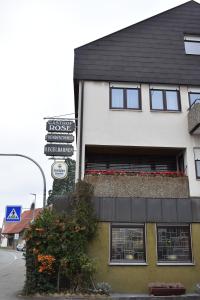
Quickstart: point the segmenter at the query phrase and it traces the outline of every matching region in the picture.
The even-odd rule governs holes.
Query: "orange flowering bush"
[[[88,184],[84,182],[79,182],[76,187],[76,191],[71,196],[71,209],[70,213],[62,214],[57,213],[53,210],[45,209],[29,228],[26,234],[26,280],[24,290],[26,294],[42,293],[47,292],[52,292],[69,289],[71,291],[85,291],[92,286],[92,282],[91,278],[95,271],[94,261],[87,255],[87,247],[88,243],[95,235],[97,227],[97,223],[92,204],[92,187]]]
[[[52,273],[54,271],[53,268],[53,264],[55,261],[56,260],[54,256],[50,255],[38,255],[38,257],[37,258],[40,265],[38,270],[40,274],[41,273],[43,272]]]

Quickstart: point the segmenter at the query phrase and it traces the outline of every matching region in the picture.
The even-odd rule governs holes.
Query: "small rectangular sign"
[[[65,143],[70,143],[74,142],[74,136],[71,134],[47,134],[45,137],[46,141],[49,142]]]
[[[46,146],[45,144],[44,153],[48,156],[72,156],[74,152],[74,147],[72,145],[68,144],[47,144]]]
[[[6,222],[20,222],[21,220],[21,213],[22,207],[20,206],[6,206],[6,213],[5,218]]]
[[[15,233],[14,235],[14,239],[17,240],[19,239],[19,233]]]
[[[75,122],[73,121],[67,120],[69,121],[55,120],[49,120],[48,122],[47,120],[46,126],[46,130],[49,132],[65,132],[72,133],[75,129]]]

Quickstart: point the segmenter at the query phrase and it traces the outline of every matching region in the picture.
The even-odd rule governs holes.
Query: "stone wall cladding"
[[[189,198],[189,190],[188,179],[186,176],[182,177],[165,177],[157,175],[155,176],[143,176],[109,175],[85,175],[85,180],[94,186],[94,196],[99,197],[128,197],[167,198]]]
[[[199,124],[200,124],[200,103],[197,103],[193,105],[190,110],[188,114],[188,127],[189,133],[191,133],[195,127]]]

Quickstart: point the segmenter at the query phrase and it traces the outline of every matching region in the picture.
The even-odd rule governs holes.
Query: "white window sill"
[[[149,264],[145,263],[113,263],[111,262],[107,265],[112,266],[146,266]]]
[[[157,263],[158,266],[195,266],[195,263],[190,262],[192,263],[177,263],[173,262],[175,263]]]
[[[113,108],[108,109],[111,111],[123,111],[136,112],[142,112],[142,110],[140,109],[129,109],[117,108],[115,109]]]
[[[150,112],[151,112],[155,113],[153,112],[158,113],[182,113],[182,111],[180,110],[173,110],[175,111],[171,110],[155,110],[151,109]]]

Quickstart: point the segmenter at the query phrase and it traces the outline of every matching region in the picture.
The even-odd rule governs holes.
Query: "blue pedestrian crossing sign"
[[[21,213],[22,207],[20,206],[6,206],[6,218],[5,216],[6,222],[20,222],[21,220]]]

